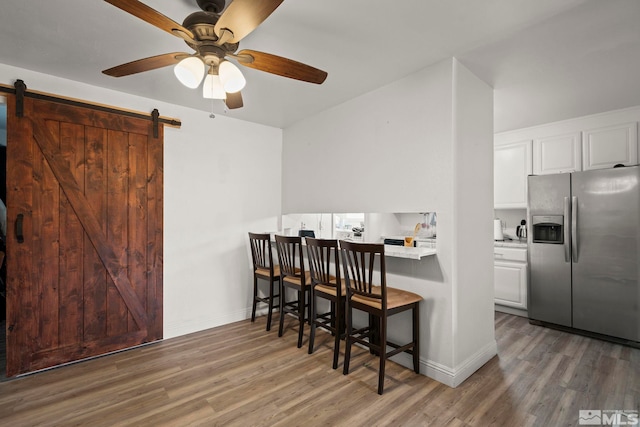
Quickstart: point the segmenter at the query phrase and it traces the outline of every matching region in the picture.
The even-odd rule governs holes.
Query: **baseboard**
[[[452,368],[430,360],[420,359],[420,373],[452,388],[456,388],[497,354],[497,342],[494,340],[467,359],[456,368]],[[390,358],[394,361],[408,368],[412,368],[412,357],[406,353],[402,353]]]
[[[211,316],[188,319],[187,321],[178,321],[173,323],[165,322],[164,327],[164,338],[166,339],[184,335],[191,333],[216,327],[248,319],[251,315],[251,307],[238,310],[232,312],[228,312],[218,316]],[[265,309],[263,314],[267,314]]]
[[[474,373],[495,356],[497,355],[497,342],[493,340],[473,355],[468,358],[455,369],[451,384],[446,384],[454,388],[461,384]]]
[[[495,304],[494,309],[496,311],[509,314],[516,315],[522,317],[528,317],[528,313],[527,310],[520,309],[501,305]]]

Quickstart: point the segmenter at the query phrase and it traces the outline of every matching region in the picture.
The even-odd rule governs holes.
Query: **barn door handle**
[[[23,229],[23,220],[24,216],[23,214],[19,214],[17,215],[16,224],[16,235],[17,241],[18,243],[22,243],[24,242]]]

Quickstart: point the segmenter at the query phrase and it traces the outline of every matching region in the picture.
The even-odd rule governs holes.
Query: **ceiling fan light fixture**
[[[178,80],[185,86],[193,89],[198,87],[205,73],[205,65],[201,59],[194,56],[190,56],[180,61],[174,68],[174,72]]]
[[[104,0],[112,5],[137,18],[186,42],[192,53],[172,52],[140,59],[101,71],[106,75],[114,77],[122,77],[165,67],[172,66],[177,79],[186,87],[195,89],[205,80],[203,87],[203,97],[210,99],[222,98],[229,110],[244,107],[241,91],[246,86],[246,80],[237,65],[309,83],[322,84],[327,77],[327,72],[296,61],[264,52],[244,49],[236,53],[242,40],[251,33],[280,6],[283,0],[195,0],[202,11],[189,14],[181,24],[166,16],[146,4],[148,0]],[[211,74],[216,77],[204,78],[206,74]],[[232,58],[235,62],[228,62],[224,58]],[[222,85],[222,93],[218,87]]]
[[[246,80],[239,69],[232,63],[228,61],[222,61],[219,67],[219,74],[221,82],[225,92],[232,93],[238,92],[243,89],[246,84]]]
[[[203,97],[207,99],[226,99],[226,94],[221,82],[219,76],[215,74],[209,73],[205,78],[203,86]]]

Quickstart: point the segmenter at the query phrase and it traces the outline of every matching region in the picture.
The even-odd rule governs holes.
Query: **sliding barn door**
[[[16,96],[9,96],[7,134],[7,267],[7,375],[12,376],[133,346],[162,338],[163,134],[161,125],[156,139],[153,135],[152,121],[31,98],[24,98],[24,117],[16,117]]]

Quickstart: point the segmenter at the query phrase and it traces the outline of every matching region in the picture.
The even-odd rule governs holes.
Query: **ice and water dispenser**
[[[563,215],[538,215],[540,216],[532,215],[532,242],[535,243],[564,244],[563,235],[564,219]]]

